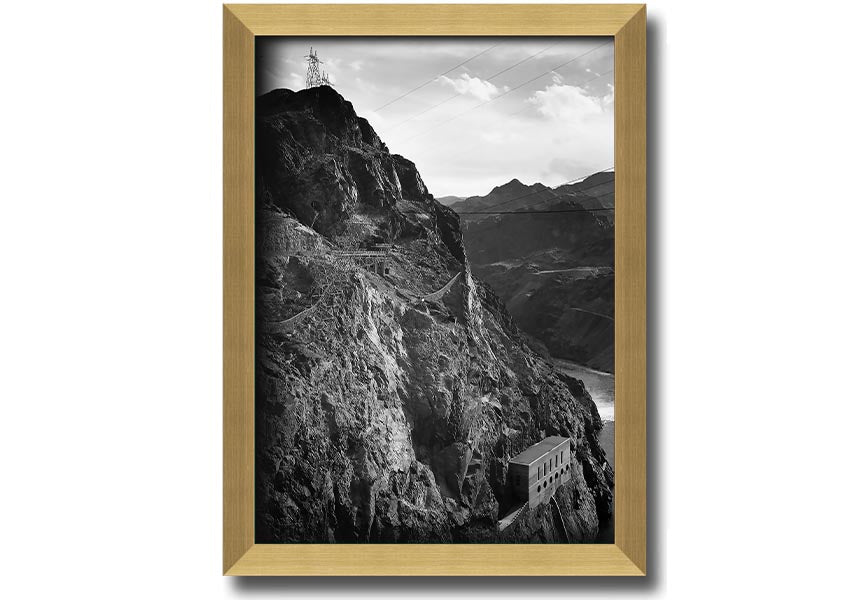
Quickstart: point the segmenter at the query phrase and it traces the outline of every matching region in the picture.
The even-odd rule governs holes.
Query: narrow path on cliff
[[[268,322],[266,325],[271,333],[282,333],[293,329],[300,321],[314,312],[318,306],[318,302],[289,318],[278,322]]]
[[[498,530],[501,532],[514,523],[517,518],[523,513],[524,513],[528,506],[528,502],[525,502],[524,504],[504,517],[498,521]]]
[[[434,301],[440,300],[451,287],[454,283],[460,276],[462,272],[458,272],[455,276],[450,279],[443,287],[436,291],[427,295],[423,296],[423,300]]]

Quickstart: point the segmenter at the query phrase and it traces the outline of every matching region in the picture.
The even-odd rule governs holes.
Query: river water
[[[554,359],[556,366],[563,372],[582,381],[596,404],[602,421],[614,421],[614,378],[613,374],[595,370],[560,359]]]
[[[553,359],[557,368],[567,374],[584,382],[585,386],[596,404],[603,423],[602,429],[599,433],[599,442],[610,464],[614,467],[614,378],[613,374],[602,372],[559,359]],[[614,520],[613,518],[601,528],[595,542],[602,544],[614,543]]]

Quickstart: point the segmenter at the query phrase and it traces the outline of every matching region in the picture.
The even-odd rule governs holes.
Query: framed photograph
[[[646,574],[645,370],[645,5],[224,5],[224,573],[228,575],[642,575]]]

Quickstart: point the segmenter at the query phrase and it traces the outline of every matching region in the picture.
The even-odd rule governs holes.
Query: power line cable
[[[596,212],[613,211],[613,208],[584,209],[586,208],[556,209],[540,211],[507,211],[494,213],[490,212],[485,214],[510,215],[556,214],[561,213]],[[499,228],[503,223],[503,219],[497,219],[488,227],[479,227],[488,221],[467,224],[467,231],[475,225],[475,234],[481,234]],[[611,182],[606,182],[585,189],[592,189],[609,183]],[[568,196],[562,196],[551,200],[570,198]],[[530,208],[540,203],[540,202],[530,205]],[[460,216],[467,213],[456,213]]]
[[[613,208],[603,208],[587,209],[583,208],[559,209],[535,211],[512,211],[480,213],[481,214],[512,215],[512,216],[519,215],[554,214],[562,213],[597,212],[613,211]],[[467,223],[466,232],[473,226],[475,234],[481,234],[501,227],[503,223],[503,219],[496,219],[489,227],[480,227],[480,225],[486,224],[487,220],[475,223]],[[472,213],[456,213],[460,216]],[[560,198],[567,198],[566,195]]]
[[[436,108],[445,104],[450,101],[463,95],[462,93],[456,93],[456,94],[434,105],[427,108],[426,109],[390,126],[387,130],[390,131]],[[559,44],[553,44],[543,49],[536,53],[531,55],[512,65],[482,80],[490,82],[493,79],[502,74],[509,71],[554,47]]]
[[[507,211],[495,212],[491,211],[485,212],[474,212],[456,213],[460,216],[465,215],[522,215],[545,214],[568,213],[613,211],[614,207],[606,208],[584,208],[570,209],[548,210],[520,211]]]
[[[552,189],[547,187],[545,190],[539,190],[532,192],[506,200],[493,205],[487,208],[490,209],[497,208],[518,200],[539,194]],[[607,172],[614,168],[613,166],[600,171],[595,171],[587,175],[571,180],[560,185],[560,187],[582,181],[596,174]],[[606,185],[611,182],[606,182],[589,187],[584,190],[577,190],[582,192]],[[567,196],[557,197],[543,199],[543,201],[554,200],[567,197]],[[473,214],[470,212],[457,213],[460,214]]]
[[[462,116],[487,104],[516,91],[527,85],[576,61],[585,56],[612,43],[607,41],[606,43],[596,47],[557,66],[513,88],[475,106],[444,121],[432,127],[405,139],[399,143],[403,143],[415,139],[433,131],[442,126],[461,117]]]
[[[441,76],[445,75],[477,58],[501,44],[500,42],[473,56],[445,71],[433,78],[417,86],[377,108],[372,112],[377,112],[406,97],[418,90],[437,80]]]
[[[443,157],[443,160],[450,160],[467,153],[470,146],[468,143],[466,146],[462,146],[458,151]],[[600,74],[573,87],[583,87],[592,82],[600,78],[613,73],[613,69],[604,73]],[[521,109],[505,116],[511,117],[526,111],[534,106],[530,104]]]
[[[532,212],[527,210],[507,211],[492,211],[491,209],[500,205],[495,205],[486,211],[470,211],[456,214],[460,216],[468,214],[484,215],[489,214],[520,214]],[[544,198],[530,204],[523,208],[528,209],[546,203],[567,199],[574,200],[575,198],[572,194]],[[581,193],[611,184],[611,181],[606,181],[584,189],[576,191]],[[613,208],[601,208],[598,210],[613,210]],[[589,198],[600,198],[597,196],[592,196]]]
[[[488,227],[480,227],[481,223],[475,224],[469,224],[463,229],[464,233],[468,232],[475,235],[481,235],[487,232],[499,229],[502,225],[508,223],[501,219],[493,221],[493,224]],[[527,214],[537,214],[539,213],[533,212]],[[523,214],[521,213],[513,213],[516,214]]]
[[[532,203],[525,207],[525,209],[529,209],[539,205],[551,202],[555,202],[566,199],[574,200],[574,196],[569,194],[549,198],[545,198]],[[587,191],[608,185],[612,182],[606,181],[578,191],[578,192],[583,193]],[[488,211],[481,211],[476,214],[511,214],[509,211],[491,211],[488,208]],[[518,214],[523,213],[533,212],[535,211],[521,210],[511,211]],[[472,212],[467,212],[463,213],[456,213],[460,215],[467,214],[475,214]],[[599,209],[601,210],[613,210],[613,208],[607,209]],[[599,198],[597,197],[591,197],[592,198]]]
[[[561,209],[509,211],[473,211],[461,213],[456,213],[460,217],[467,215],[523,215],[546,214],[558,214],[588,212],[593,213],[597,212],[614,211],[613,207],[609,208],[602,207],[598,208],[581,208]],[[564,199],[574,199],[573,195],[564,195],[551,198],[546,198],[530,205],[525,208],[530,208],[546,202],[553,202]],[[566,182],[560,186],[567,185],[582,181],[596,174],[609,171],[607,169],[603,171],[596,171],[590,174]],[[490,227],[478,228],[475,233],[482,233],[500,227],[502,223],[501,219],[493,223]],[[609,180],[578,191],[582,193],[611,183]],[[512,199],[494,206],[498,206],[509,202],[540,193],[539,191]],[[402,211],[402,214],[419,214],[419,211]]]
[[[594,81],[610,74],[615,71],[612,69],[596,76],[590,79],[585,81],[576,87],[582,88],[588,84]],[[506,116],[514,116],[531,108],[534,105],[528,105],[517,111],[509,114]]]

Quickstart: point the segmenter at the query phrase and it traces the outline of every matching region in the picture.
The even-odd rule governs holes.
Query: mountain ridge
[[[467,197],[454,196],[451,195],[438,197],[435,199],[442,204],[446,206],[451,206],[456,203],[465,200]]]
[[[613,172],[603,171],[588,176],[580,182],[563,184],[555,187],[550,187],[538,182],[528,186],[515,178],[504,184],[495,187],[484,196],[471,196],[462,201],[452,202],[452,208],[460,214],[482,212],[491,210],[503,212],[508,211],[551,210],[553,204],[562,201],[568,201],[583,209],[597,210],[605,208],[613,208]],[[470,215],[470,219],[475,220],[482,219],[482,215]],[[601,218],[608,220],[610,216],[602,214]]]

